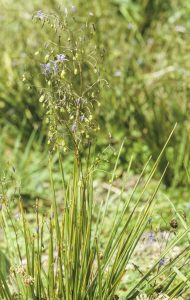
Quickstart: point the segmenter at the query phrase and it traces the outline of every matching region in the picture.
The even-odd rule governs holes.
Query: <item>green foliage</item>
[[[10,126],[6,126],[1,133],[0,161],[1,165],[1,176],[6,178],[6,187],[9,191],[9,193],[13,193],[18,196],[18,194],[22,193],[22,197],[27,201],[39,197],[42,199],[48,199],[48,193],[44,192],[49,180],[49,174],[47,169],[48,159],[48,152],[49,150],[47,144],[44,148],[44,139],[43,135],[39,136],[34,130],[26,144],[25,141],[24,132],[21,130],[17,138],[14,138],[18,132]],[[12,133],[10,139],[10,131]],[[57,159],[54,157],[54,161]]]
[[[52,191],[52,207],[50,212],[44,216],[41,213],[41,208],[37,200],[35,208],[35,223],[31,226],[23,208],[22,199],[19,197],[19,214],[16,218],[12,210],[12,203],[6,193],[4,186],[2,185],[2,206],[0,223],[6,237],[5,249],[11,265],[9,276],[7,281],[4,273],[0,272],[1,299],[13,299],[17,297],[22,299],[115,299],[124,275],[128,273],[128,266],[140,239],[147,227],[155,205],[155,197],[160,181],[149,199],[144,204],[142,197],[155,173],[162,154],[159,156],[142,188],[140,197],[135,200],[135,195],[142,177],[145,171],[145,167],[132,193],[126,200],[122,203],[122,190],[117,200],[117,209],[110,225],[109,233],[106,239],[103,234],[111,190],[120,153],[120,149],[109,187],[106,199],[101,201],[100,206],[93,198],[93,179],[94,173],[92,157],[87,159],[88,163],[82,167],[78,159],[75,160],[70,181],[65,181],[64,162],[60,153],[60,168],[62,176],[62,194],[63,200],[61,207],[57,205],[55,188],[51,160],[49,166]],[[148,295],[155,295],[161,292],[172,297],[180,295],[188,289],[188,274],[185,266],[189,262],[188,225],[179,217],[182,227],[168,241],[160,256],[154,260],[151,267],[144,275],[140,274],[136,279],[137,283],[130,287],[125,294],[125,299],[134,299],[143,291]],[[172,258],[172,253],[175,246],[182,242],[181,250]],[[164,263],[166,256],[168,260]],[[96,210],[100,213],[95,214]]]
[[[105,64],[108,68],[108,82],[111,82],[111,91],[104,93],[105,111],[111,99],[114,108],[109,116],[108,126],[111,132],[114,125],[119,127],[113,132],[119,132],[121,127],[123,135],[126,134],[131,141],[136,138],[136,132],[138,132],[138,141],[142,148],[144,141],[148,146],[150,151],[155,158],[160,151],[173,123],[178,122],[178,127],[172,141],[172,146],[163,159],[163,163],[160,167],[162,171],[168,159],[171,163],[164,180],[169,186],[174,179],[174,185],[187,181],[183,166],[188,167],[189,161],[188,153],[183,150],[189,147],[188,118],[188,107],[187,102],[189,91],[189,83],[186,76],[188,71],[189,66],[187,34],[189,26],[186,13],[189,8],[188,2],[184,1],[182,7],[180,1],[167,1],[167,3],[160,1],[112,1],[116,4],[115,9],[112,6],[112,12],[118,18],[108,20],[108,15],[100,15],[98,19],[99,25],[99,35],[101,42],[105,47],[107,52]],[[121,14],[119,19],[117,8]],[[106,28],[106,34],[101,28]],[[175,155],[179,158],[175,161]],[[117,22],[115,26],[112,22]]]

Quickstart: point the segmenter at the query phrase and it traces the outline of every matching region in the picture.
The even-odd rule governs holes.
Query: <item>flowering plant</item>
[[[94,112],[100,105],[99,96],[102,82],[106,82],[101,77],[101,72],[100,63],[102,59],[100,49],[96,46],[95,37],[95,29],[92,22],[93,14],[89,15],[85,25],[81,23],[67,13],[64,13],[64,19],[62,20],[54,15],[47,15],[39,11],[34,17],[35,20],[49,24],[55,31],[55,42],[49,42],[42,51],[45,52],[45,63],[40,63],[42,75],[46,84],[45,88],[41,92],[40,102],[42,102],[46,112],[46,120],[49,125],[49,142],[54,148],[59,145],[63,146],[65,150],[73,146],[77,152],[87,143],[91,140],[97,130],[99,130],[99,126],[96,121]]]

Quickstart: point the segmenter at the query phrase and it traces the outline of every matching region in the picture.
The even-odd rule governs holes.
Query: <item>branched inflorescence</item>
[[[46,120],[49,125],[49,138],[48,142],[54,148],[60,145],[66,150],[74,147],[78,151],[87,143],[91,141],[99,127],[96,121],[97,110],[100,105],[99,98],[99,94],[101,86],[101,82],[105,82],[100,77],[101,71],[99,65],[102,58],[101,51],[96,45],[95,30],[90,20],[93,16],[89,16],[87,21],[83,22],[79,22],[68,13],[64,13],[63,20],[55,15],[48,15],[39,10],[34,17],[34,19],[50,26],[55,30],[55,42],[49,42],[42,51],[45,52],[45,61],[40,63],[41,71],[46,87],[42,90],[40,100],[43,104],[46,114]]]

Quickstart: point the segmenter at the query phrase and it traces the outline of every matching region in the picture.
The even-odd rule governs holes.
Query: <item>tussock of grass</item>
[[[0,296],[3,300],[22,299],[106,300],[125,299],[172,299],[189,296],[190,282],[188,268],[190,255],[189,236],[190,229],[186,215],[177,209],[168,196],[161,193],[156,197],[162,181],[173,188],[189,181],[189,173],[188,98],[189,39],[187,32],[189,25],[185,10],[190,8],[188,1],[181,3],[177,1],[120,1],[74,1],[73,5],[59,6],[56,0],[46,1],[39,9],[37,1],[13,3],[11,11],[3,4],[3,11],[7,17],[1,18],[2,26],[5,30],[0,33],[3,41],[0,50],[2,54],[0,91],[1,123],[4,128],[1,135],[0,160],[4,169],[6,164],[3,156],[7,156],[8,163],[12,168],[11,172],[3,171],[0,182],[0,224],[1,236]],[[96,171],[100,172],[102,165],[107,178],[110,174],[109,183],[102,186],[108,191],[95,197]],[[129,181],[119,188],[114,186],[117,177],[122,175],[125,164],[127,168],[126,181],[130,176],[134,167],[139,174],[131,186]],[[156,227],[160,221],[153,222],[154,210],[164,210],[164,206],[171,211],[171,217],[161,211],[160,216],[166,227]],[[116,155],[113,147],[126,136]],[[110,145],[103,150],[108,130]],[[167,204],[162,206],[161,195]],[[7,28],[15,34],[7,35]],[[155,245],[161,247],[153,253]]]

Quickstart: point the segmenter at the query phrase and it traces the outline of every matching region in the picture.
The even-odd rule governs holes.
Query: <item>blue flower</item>
[[[51,67],[50,63],[46,63],[48,64],[40,64],[40,65],[42,69],[42,73],[46,76],[52,73]]]
[[[152,243],[156,241],[154,232],[149,232],[148,237],[148,238],[151,244]]]
[[[159,262],[159,267],[162,267],[165,263],[165,259],[163,258],[161,258]]]
[[[66,61],[69,60],[65,58],[67,57],[63,54],[57,54],[56,59],[57,57],[57,61]]]
[[[38,10],[40,11],[37,11],[36,15],[33,17],[35,17],[41,20],[45,19],[46,17],[42,10]]]
[[[45,64],[40,64],[40,65],[42,69],[42,73],[46,76],[50,75],[50,74],[54,73],[55,76],[57,72],[59,68],[58,69],[57,61],[50,60],[50,62]]]

